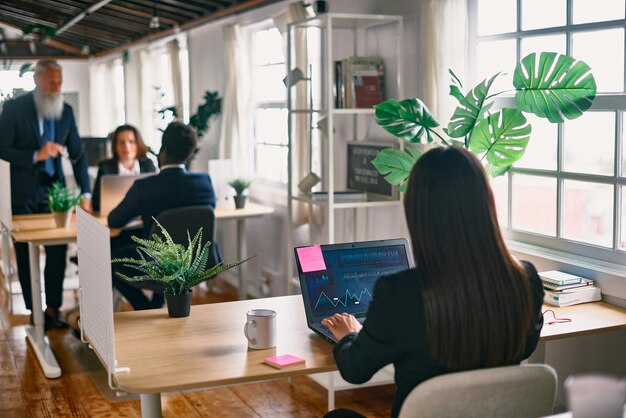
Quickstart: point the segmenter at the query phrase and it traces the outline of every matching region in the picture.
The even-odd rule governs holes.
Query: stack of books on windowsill
[[[601,289],[594,285],[593,280],[570,274],[554,270],[550,271],[540,272],[539,275],[543,283],[544,289],[544,302],[560,307],[569,306],[582,303],[597,301],[601,299]]]
[[[334,202],[338,203],[351,202],[362,202],[367,201],[367,195],[365,192],[353,191],[337,191],[333,193]],[[328,201],[328,192],[313,192],[311,196],[312,200],[322,202]]]

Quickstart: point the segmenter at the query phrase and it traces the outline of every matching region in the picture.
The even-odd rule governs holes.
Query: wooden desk
[[[11,235],[15,241],[28,244],[31,279],[33,325],[27,328],[26,334],[46,377],[51,378],[61,377],[61,370],[51,350],[48,338],[45,336],[44,319],[42,308],[40,276],[41,277],[39,260],[40,246],[47,245],[65,244],[75,242],[77,237],[76,222],[72,221],[69,228],[57,228],[52,214],[32,214],[30,215],[17,215],[12,217],[12,228]],[[119,235],[120,229],[111,229],[111,236]],[[106,218],[97,218],[100,223],[106,225]]]
[[[594,302],[560,308],[550,305],[543,305],[542,311],[551,310],[555,313],[557,318],[570,318],[571,322],[548,324],[555,320],[550,312],[544,314],[544,325],[542,329],[540,342],[528,361],[532,363],[545,363],[545,343],[549,341],[560,339],[613,331],[618,330],[626,330],[626,309],[624,309],[601,302]]]
[[[131,369],[128,373],[115,373],[115,379],[121,389],[141,395],[142,417],[161,417],[160,393],[165,392],[254,382],[336,370],[336,365],[332,353],[332,346],[307,328],[301,295],[192,306],[190,316],[186,318],[168,318],[166,309],[117,313],[114,317],[116,359],[118,367]],[[265,307],[277,311],[277,345],[274,349],[256,350],[248,349],[243,330],[247,310]],[[291,354],[307,359],[305,364],[278,370],[263,363],[263,358],[279,354]]]
[[[273,213],[274,209],[270,207],[248,202],[243,209],[225,208],[215,208],[214,213],[217,220],[226,220],[233,219],[237,221],[237,260],[241,260],[247,256],[246,245],[246,240],[245,223],[246,219],[258,217]],[[243,273],[242,267],[238,267],[238,296],[240,300],[247,299],[247,281],[246,277]]]

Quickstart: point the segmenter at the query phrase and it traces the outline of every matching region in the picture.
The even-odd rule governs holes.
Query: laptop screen
[[[295,253],[302,292],[308,321],[314,323],[335,313],[347,312],[358,317],[364,317],[372,300],[374,284],[381,276],[408,269],[412,266],[408,254],[408,242],[404,239],[387,240],[303,247],[296,248]]]

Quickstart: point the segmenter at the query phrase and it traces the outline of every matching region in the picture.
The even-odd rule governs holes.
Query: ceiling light
[[[152,29],[158,29],[160,26],[160,21],[159,17],[155,15],[154,17],[153,15],[150,21],[149,26]]]

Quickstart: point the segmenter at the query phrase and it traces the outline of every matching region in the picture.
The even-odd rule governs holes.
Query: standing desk
[[[27,328],[26,334],[46,377],[51,378],[61,377],[61,370],[51,350],[49,339],[45,336],[44,321],[44,315],[42,310],[40,272],[40,246],[64,244],[75,242],[77,237],[76,222],[72,221],[69,228],[57,228],[52,214],[32,214],[28,215],[17,215],[12,217],[12,229],[11,234],[15,242],[28,243],[31,278],[31,284],[33,325]],[[119,235],[120,229],[111,229],[111,236]],[[97,218],[100,223],[106,226],[107,222],[105,217]]]
[[[246,229],[245,220],[251,218],[260,217],[274,212],[274,208],[270,207],[248,202],[243,209],[218,208],[214,209],[216,220],[224,220],[233,219],[237,221],[237,260],[242,260],[247,254],[246,247]],[[247,280],[242,268],[238,268],[238,298],[242,300],[247,298]]]
[[[333,346],[308,330],[301,295],[293,295],[271,298],[192,306],[190,317],[177,319],[169,318],[165,309],[117,313],[114,317],[114,327],[116,359],[120,367],[130,369],[129,373],[117,373],[114,378],[121,389],[140,394],[142,417],[161,417],[160,396],[162,392],[205,388],[262,381],[337,370],[332,353]],[[557,316],[571,318],[573,322],[543,326],[540,345],[551,340],[626,328],[626,310],[615,307],[602,302],[598,302],[564,308],[544,307],[555,311]],[[242,330],[246,311],[257,308],[266,308],[277,310],[277,348],[264,350],[249,350]],[[262,363],[262,359],[277,354],[292,354],[306,359],[306,364],[282,369],[275,369]]]

